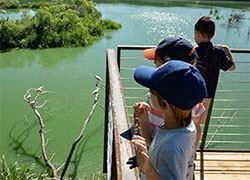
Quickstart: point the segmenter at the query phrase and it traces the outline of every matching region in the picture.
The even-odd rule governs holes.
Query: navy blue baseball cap
[[[190,63],[195,57],[199,57],[198,56],[193,45],[187,40],[179,37],[178,38],[174,37],[166,37],[158,44],[156,48],[153,48],[144,50],[144,57],[150,60],[162,60],[166,61],[171,60],[181,60],[185,62]]]
[[[157,68],[145,66],[140,66],[135,70],[134,74],[134,78],[136,82],[146,87],[154,90],[158,92],[167,102],[176,107],[185,110],[190,110],[197,104],[203,100],[203,98],[207,97],[207,92],[205,82],[202,76],[196,67],[188,63],[182,61],[176,60],[172,60]]]

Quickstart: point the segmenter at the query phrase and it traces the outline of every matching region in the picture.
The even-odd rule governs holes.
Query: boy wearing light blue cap
[[[138,136],[131,142],[138,146],[138,151],[137,158],[141,171],[146,175],[141,179],[176,179],[185,180],[187,175],[187,164],[192,154],[192,149],[195,139],[195,127],[191,119],[191,111],[194,106],[205,98],[207,94],[204,80],[198,70],[193,66],[185,62],[172,60],[166,63],[158,68],[154,68],[145,66],[141,66],[137,68],[134,74],[134,78],[136,82],[150,89],[152,94],[152,106],[161,112],[164,118],[164,124],[163,124],[155,129],[153,140],[148,149],[144,138]],[[140,120],[145,118],[142,116],[147,116],[149,106],[145,103],[136,103],[137,115]],[[139,123],[144,123],[143,121]]]

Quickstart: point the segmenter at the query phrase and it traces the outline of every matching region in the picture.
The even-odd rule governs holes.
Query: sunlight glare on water
[[[168,34],[168,36],[176,36],[177,32],[180,36],[186,36],[186,33],[185,28],[188,23],[182,16],[181,14],[167,12],[162,12],[154,10],[140,10],[137,15],[132,15],[131,14],[132,18],[137,18],[138,21],[140,21],[145,24],[148,28],[146,32],[146,34],[150,36],[153,35],[153,40],[159,40],[159,38],[158,34]]]

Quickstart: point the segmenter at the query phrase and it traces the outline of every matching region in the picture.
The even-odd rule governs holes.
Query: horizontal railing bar
[[[217,94],[218,92],[221,93],[250,93],[250,91],[244,90],[216,90]],[[123,87],[124,90],[147,90],[147,88],[139,87]]]
[[[137,68],[127,67],[121,67],[120,70],[128,70],[133,71]]]
[[[133,106],[127,106],[127,108],[133,108]]]
[[[145,97],[133,97],[125,96],[125,99],[146,99],[146,95]]]
[[[236,62],[236,64],[249,64],[250,62],[242,61],[238,61],[240,62]]]
[[[206,133],[209,135],[213,135],[226,136],[250,136],[250,134],[242,133],[243,134],[237,133]]]
[[[131,61],[129,60],[133,61],[138,60],[143,61],[148,60],[146,58],[142,57],[121,57],[121,60],[124,61]],[[250,72],[246,71],[238,72],[240,71],[233,71],[227,72],[221,71],[221,73],[226,74],[231,74],[231,73],[235,74],[246,73],[250,73]],[[240,61],[235,63],[239,64],[250,64],[250,62]]]
[[[224,116],[220,117],[222,116],[211,116],[212,119],[231,119],[232,117]],[[249,120],[250,118],[242,117],[233,117],[235,119],[244,119]]]
[[[124,61],[125,60],[142,60],[140,61],[144,60],[142,61],[147,60],[146,58],[142,57],[121,57],[120,59]],[[236,64],[250,64],[250,62],[242,61],[237,61]],[[228,73],[235,73],[237,72],[234,71],[232,71]],[[227,73],[229,72],[223,72],[222,70],[223,73]]]
[[[124,90],[147,90],[147,88],[137,87],[123,87]]]
[[[247,83],[248,84],[249,83],[250,85],[250,81],[218,81],[219,83],[223,83],[238,84]],[[121,68],[121,70],[126,70],[133,71],[137,68]],[[123,81],[124,79],[127,80],[133,80],[133,78],[130,78],[122,77]]]
[[[209,149],[211,148],[202,150],[204,152],[218,152],[233,153],[237,153],[235,152],[240,153],[249,153],[250,151],[249,149]],[[196,150],[199,152],[201,152],[201,150],[199,149]]]
[[[228,127],[237,128],[242,128],[249,127],[250,129],[250,126],[244,125],[223,125],[223,127],[225,127],[230,128]],[[214,118],[210,117],[213,119],[232,119],[232,117],[228,117],[226,118],[222,117],[218,117]],[[234,117],[233,119],[245,120],[249,120],[249,118]],[[221,124],[217,125],[213,124],[211,124],[208,126],[215,127],[221,127]],[[129,114],[129,117],[133,117],[133,114]],[[133,106],[128,106],[131,107]],[[202,126],[204,126],[203,124]]]
[[[236,74],[249,74],[250,72],[250,71],[244,71],[236,72],[238,71],[225,72],[223,71],[221,72],[225,75]],[[249,62],[249,64],[250,64],[250,63]]]
[[[249,110],[250,112],[250,108],[213,108],[213,110],[218,110],[227,111],[238,110],[236,111],[245,110]],[[129,106],[128,104],[127,108],[133,108],[133,106]],[[220,118],[222,117],[217,117]],[[230,119],[232,118],[231,116]],[[229,119],[229,118],[228,117],[228,119]],[[249,119],[250,119],[250,118],[249,117]]]
[[[236,74],[250,74],[250,71],[243,71],[239,72],[235,71],[229,72],[223,72],[223,71],[221,72],[225,75]],[[127,67],[121,66],[120,69],[125,70],[133,70],[137,68],[135,67]],[[218,82],[221,82],[221,81],[220,79]],[[222,81],[223,82],[224,82],[226,81]],[[230,80],[229,82],[231,82]],[[250,65],[250,62],[249,63]]]
[[[133,80],[133,78],[121,77],[121,80]]]
[[[142,50],[150,48],[154,48],[157,46],[147,45],[118,45],[117,47],[118,51],[121,50]]]
[[[121,57],[121,60],[148,60],[146,58],[142,57]]]
[[[216,90],[216,94],[217,92],[222,93],[250,93],[250,91],[246,90]]]
[[[250,102],[250,100],[246,100],[232,99],[215,99],[215,102]]]
[[[218,110],[227,111],[238,110],[236,111],[246,110],[250,111],[250,108],[215,108],[217,107],[213,108],[213,110]]]
[[[118,45],[117,47],[118,51],[121,50],[143,50],[149,48],[154,48],[157,46],[147,45]],[[234,48],[230,48],[231,52],[234,53],[250,53],[250,49],[244,49]]]
[[[249,84],[250,82],[250,81],[220,81],[222,80],[218,81],[218,83],[228,83],[232,84],[241,83],[239,84],[245,83]]]
[[[233,84],[240,83],[250,83],[250,80],[249,82],[247,81],[235,81],[231,82],[227,81],[219,81],[219,83],[229,83]],[[133,78],[127,77],[121,77],[122,80],[133,80]],[[135,69],[136,68],[131,69],[133,68],[125,68],[120,70],[129,70],[134,71]]]
[[[213,125],[211,124],[208,126],[213,127],[221,127],[222,128],[223,126],[223,128],[227,127],[225,128],[250,128],[250,126],[244,125],[223,125],[222,127],[221,126],[222,125]]]
[[[250,142],[248,141],[206,141],[206,143],[215,143],[228,144],[250,144]]]

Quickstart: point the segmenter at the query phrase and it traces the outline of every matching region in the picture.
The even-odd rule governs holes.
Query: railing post
[[[108,64],[108,57],[106,53],[106,74],[105,91],[105,108],[104,125],[104,141],[103,162],[103,173],[107,173],[107,157],[108,141],[108,131],[109,113],[109,102],[110,104],[109,95],[109,90],[110,92],[109,85],[109,81]]]
[[[117,48],[117,62],[119,70],[120,71],[121,57],[121,51],[122,47],[121,49],[118,45]]]
[[[214,102],[214,98],[212,98],[210,103],[207,116],[204,129],[203,128],[202,142],[201,140],[200,150],[203,151],[204,151],[205,143],[206,143],[206,139],[208,131],[210,120],[211,115]]]

